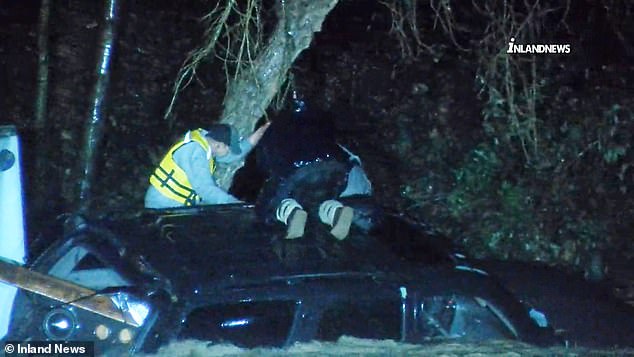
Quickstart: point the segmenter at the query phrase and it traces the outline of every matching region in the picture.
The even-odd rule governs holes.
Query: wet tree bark
[[[37,175],[42,179],[47,171],[46,166],[50,159],[46,149],[48,147],[49,137],[46,133],[47,123],[47,110],[48,96],[49,74],[49,52],[48,48],[50,7],[50,0],[42,0],[40,7],[39,21],[38,26],[38,40],[37,44],[38,50],[38,68],[35,103],[34,110],[34,124],[36,136],[37,153],[35,165]],[[42,185],[37,185],[36,197],[45,197],[46,193],[46,188]]]
[[[38,29],[38,64],[37,91],[35,105],[35,126],[38,131],[45,127],[46,123],[48,88],[48,79],[49,73],[48,69],[49,61],[48,43],[49,31],[50,0],[42,0],[40,10]]]
[[[103,27],[99,42],[99,54],[97,57],[96,76],[96,80],[91,97],[91,107],[87,119],[84,134],[84,145],[82,149],[81,162],[82,168],[80,182],[78,209],[78,214],[85,214],[89,211],[92,199],[92,185],[95,179],[96,161],[98,152],[98,148],[102,138],[105,124],[105,101],[109,83],[111,72],[110,68],[114,47],[116,31],[116,24],[119,18],[118,9],[118,0],[106,0],[104,4]]]
[[[244,72],[238,79],[230,82],[224,102],[224,110],[221,118],[221,122],[232,124],[245,136],[251,133],[258,119],[263,116],[267,108],[285,80],[288,72],[294,61],[304,49],[308,48],[316,32],[320,31],[323,22],[328,14],[338,2],[338,0],[283,0],[278,11],[278,23],[262,53],[256,58],[253,69]],[[217,173],[218,183],[225,188],[230,186],[232,177],[236,170],[242,167],[242,163],[219,169]]]

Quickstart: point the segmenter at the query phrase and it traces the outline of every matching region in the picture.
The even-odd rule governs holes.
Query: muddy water
[[[446,343],[437,345],[423,346],[386,341],[369,340],[347,337],[343,337],[335,343],[321,343],[317,342],[297,344],[287,349],[244,349],[231,345],[224,345],[208,346],[206,342],[194,341],[185,341],[172,344],[163,348],[156,354],[145,356],[159,356],[164,357],[189,356],[193,357],[204,356],[347,356],[432,356],[455,357],[510,356],[634,356],[634,349],[616,349],[592,350],[583,348],[567,347],[538,348],[526,344],[510,341],[494,341],[485,343],[473,344]]]

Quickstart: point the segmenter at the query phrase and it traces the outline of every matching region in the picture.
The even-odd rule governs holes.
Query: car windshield
[[[66,280],[91,289],[99,291],[111,287],[116,287],[131,286],[130,282],[125,279],[114,269],[108,266],[97,257],[82,246],[74,246],[59,258],[50,269],[48,274]]]

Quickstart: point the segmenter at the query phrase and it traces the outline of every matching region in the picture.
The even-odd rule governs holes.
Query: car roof
[[[202,281],[217,284],[221,281],[256,280],[297,276],[329,276],[346,274],[352,276],[387,274],[400,274],[425,267],[452,265],[451,248],[443,237],[425,230],[424,226],[362,200],[347,202],[355,208],[358,225],[353,226],[348,239],[339,242],[329,235],[328,227],[318,222],[309,220],[304,238],[292,240],[283,239],[284,229],[282,225],[266,225],[256,217],[253,206],[242,204],[218,205],[183,209],[147,210],[133,217],[110,219],[103,222],[119,239],[133,257],[143,256],[144,261],[171,280],[179,281],[185,285],[198,284]]]

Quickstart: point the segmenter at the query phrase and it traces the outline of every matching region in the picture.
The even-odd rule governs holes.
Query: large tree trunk
[[[285,80],[288,72],[294,61],[303,50],[309,47],[315,32],[320,31],[323,21],[339,0],[285,0],[282,4],[279,14],[279,21],[269,40],[265,49],[256,59],[252,70],[243,71],[241,77],[234,81],[230,81],[224,104],[224,110],[221,118],[221,122],[232,124],[245,136],[252,131],[258,119],[264,115],[265,111]],[[222,168],[218,171],[218,183],[225,188],[230,187],[232,176],[242,163],[228,167]]]
[[[85,214],[89,211],[92,199],[91,193],[93,184],[95,177],[95,170],[99,144],[103,136],[105,117],[105,101],[110,78],[110,65],[114,49],[116,24],[119,16],[117,8],[118,0],[105,0],[103,28],[99,42],[99,48],[100,52],[97,57],[96,76],[97,77],[91,98],[91,105],[90,112],[87,119],[84,135],[84,146],[82,150],[82,175],[80,185],[78,213]]]

